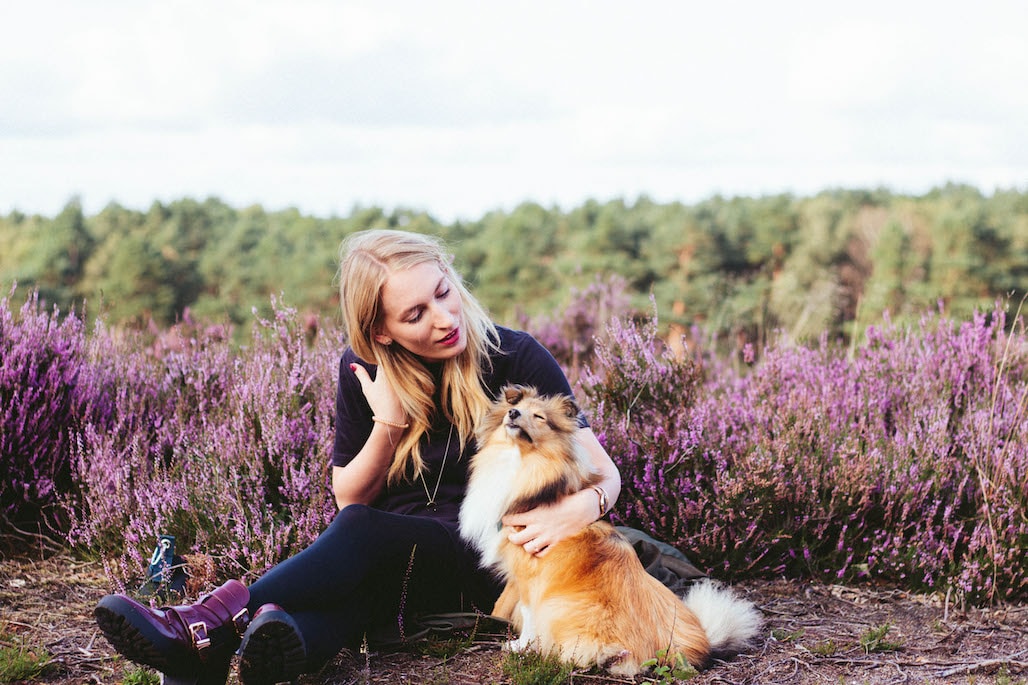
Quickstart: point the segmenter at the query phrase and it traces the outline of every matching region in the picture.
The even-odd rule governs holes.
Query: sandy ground
[[[762,643],[752,652],[709,668],[688,682],[696,684],[848,683],[873,685],[891,683],[1028,684],[1028,605],[971,608],[954,606],[940,596],[926,596],[879,588],[814,585],[800,581],[776,580],[743,582],[735,588],[758,604],[768,620]],[[43,560],[13,558],[0,561],[0,645],[47,651],[54,658],[49,668],[34,681],[54,684],[120,683],[129,664],[116,656],[91,619],[92,606],[110,589],[101,565],[58,556]],[[322,672],[302,679],[303,685],[382,683],[477,684],[504,685],[515,682],[502,673],[501,635],[478,634],[453,656],[430,656],[420,647],[397,651],[344,654]],[[604,685],[647,682],[645,678],[626,680],[593,672],[572,674],[570,683]],[[869,643],[870,633],[888,626],[882,642]]]

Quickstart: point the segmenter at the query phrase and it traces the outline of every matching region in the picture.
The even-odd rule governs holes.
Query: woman
[[[529,335],[494,325],[455,272],[441,244],[429,236],[379,229],[355,234],[345,241],[341,249],[340,290],[344,322],[350,346],[342,355],[338,382],[332,486],[339,513],[313,545],[273,568],[248,588],[231,580],[194,604],[153,610],[119,594],[100,601],[94,615],[109,641],[126,657],[166,673],[165,682],[225,683],[232,655],[239,653],[239,678],[246,685],[282,682],[318,669],[344,647],[357,647],[369,631],[417,612],[489,611],[502,588],[477,563],[477,556],[458,536],[458,514],[466,483],[476,421],[508,382],[534,386],[545,394],[572,393],[567,380],[551,355]],[[607,513],[620,492],[620,474],[583,418],[576,436],[603,478],[600,491],[588,489],[566,497],[556,504],[504,518],[512,542],[537,555]]]

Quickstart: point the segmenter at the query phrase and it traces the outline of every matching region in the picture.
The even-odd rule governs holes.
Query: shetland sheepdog
[[[617,675],[634,676],[642,672],[644,662],[676,665],[680,656],[695,668],[703,668],[713,657],[726,658],[744,650],[759,631],[763,620],[755,607],[709,579],[694,585],[683,600],[646,572],[629,542],[608,523],[600,520],[552,546],[544,557],[535,556],[507,540],[511,531],[500,524],[504,515],[527,511],[596,484],[599,478],[574,438],[579,410],[571,398],[563,396],[542,397],[532,388],[507,385],[476,433],[480,451],[472,459],[468,486],[460,517],[460,534],[481,553],[481,565],[496,572],[507,584],[492,613],[509,620],[521,634],[507,646],[514,651],[529,648],[556,655],[581,667],[599,666]]]

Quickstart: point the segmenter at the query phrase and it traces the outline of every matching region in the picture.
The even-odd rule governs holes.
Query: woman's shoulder
[[[496,329],[498,338],[496,348],[490,352],[490,360],[493,366],[499,365],[507,367],[525,362],[534,363],[541,357],[549,357],[551,353],[528,332],[497,325]]]
[[[348,344],[343,350],[340,357],[340,368],[347,368],[354,363],[358,363],[365,367],[374,366],[359,357]]]
[[[495,326],[498,337],[498,346],[499,352],[509,354],[517,351],[526,344],[535,345],[539,343],[527,332],[498,325]]]
[[[570,394],[568,383],[561,368],[548,350],[530,334],[523,331],[497,326],[497,331],[499,338],[499,351],[492,355],[492,370],[486,374],[486,385],[494,392],[507,383],[514,383],[534,386],[549,393],[557,392]]]
[[[375,366],[369,364],[356,355],[350,346],[346,346],[340,356],[339,367],[339,375],[340,387],[345,385],[359,388],[359,383],[351,368],[353,364],[359,364],[367,369],[374,379]]]

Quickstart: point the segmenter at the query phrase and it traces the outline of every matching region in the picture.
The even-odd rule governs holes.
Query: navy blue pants
[[[251,616],[264,603],[280,604],[299,624],[309,654],[308,670],[315,671],[344,648],[358,648],[367,632],[379,626],[395,625],[405,617],[420,612],[489,611],[502,588],[487,572],[477,568],[477,554],[465,546],[455,528],[431,518],[388,513],[360,505],[351,505],[340,511],[327,529],[306,549],[275,566],[249,587]]]

